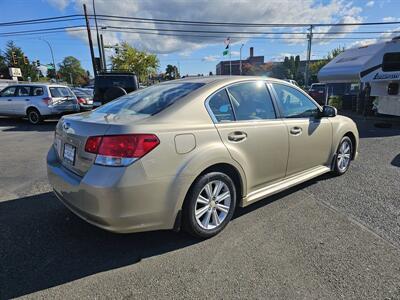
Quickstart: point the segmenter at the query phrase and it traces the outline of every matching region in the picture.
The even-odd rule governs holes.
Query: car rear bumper
[[[44,115],[61,115],[71,113],[75,113],[80,112],[80,109],[79,104],[75,104],[71,105],[66,105],[54,106],[50,106],[45,108],[40,109],[41,114]]]
[[[124,233],[173,228],[176,215],[176,197],[170,194],[169,189],[172,178],[148,179],[140,161],[126,168],[93,165],[82,178],[67,169],[60,163],[53,145],[48,152],[47,161],[48,178],[55,194],[64,205],[81,218],[94,225],[112,232]]]

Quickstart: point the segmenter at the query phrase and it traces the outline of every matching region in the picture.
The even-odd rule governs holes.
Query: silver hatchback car
[[[353,121],[345,116],[336,116],[336,109],[328,106],[321,107],[298,87],[280,80],[257,77],[233,77],[188,78],[155,85],[119,98],[91,112],[62,117],[56,128],[55,139],[47,155],[48,177],[56,195],[70,210],[90,223],[110,231],[122,233],[164,229],[183,228],[195,236],[207,238],[219,233],[229,222],[237,206],[246,206],[273,194],[325,173],[344,174],[357,154],[358,144],[358,131]]]

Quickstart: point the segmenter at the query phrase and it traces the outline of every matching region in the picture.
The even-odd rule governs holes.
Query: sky
[[[400,0],[356,0],[352,1],[338,0],[205,0],[95,0],[96,14],[102,14],[135,17],[179,20],[246,23],[325,23],[329,24],[367,22],[400,21]],[[108,28],[99,30],[104,36],[104,43],[110,46],[125,40],[133,46],[158,55],[160,62],[159,72],[164,72],[167,64],[178,65],[181,75],[205,74],[214,73],[217,62],[230,59],[223,55],[225,37],[222,33],[215,37],[195,37],[189,33],[179,33],[180,36],[169,35],[165,36],[138,33],[114,32]],[[166,25],[118,21],[103,21],[98,22],[100,27],[112,26],[163,29],[226,31],[237,31],[247,38],[231,38],[231,47],[232,59],[239,59],[239,49],[243,43],[242,58],[248,57],[250,47],[254,47],[255,55],[263,55],[266,61],[280,61],[287,55],[299,55],[305,59],[307,46],[306,39],[294,39],[305,35],[290,34],[291,32],[306,32],[305,28],[281,29],[289,34],[264,34],[269,31],[279,31],[279,29],[211,26],[211,27]],[[85,25],[82,20],[22,26],[0,26],[0,51],[4,50],[7,41],[12,40],[32,59],[39,59],[43,65],[52,62],[49,48],[43,39],[47,40],[53,47],[56,64],[60,63],[64,57],[72,55],[80,60],[84,68],[92,72],[91,61],[86,32],[72,29],[61,32],[50,34],[19,36],[1,36],[1,33],[55,27]],[[92,0],[0,0],[1,16],[0,23],[83,13],[82,3],[86,3],[90,14],[93,10]],[[348,48],[375,42],[381,39],[396,36],[391,31],[400,30],[400,24],[393,25],[356,27],[358,26],[316,27],[313,32],[341,32],[337,40],[325,39],[323,34],[317,36],[323,38],[312,42],[312,59],[322,58],[332,49],[339,46]],[[353,31],[378,31],[387,33],[361,34],[354,34]],[[246,31],[260,32],[260,35],[246,35]],[[108,63],[113,50],[107,50]],[[95,46],[97,40],[93,34]],[[260,36],[269,37],[261,40]],[[354,37],[358,39],[347,39]]]

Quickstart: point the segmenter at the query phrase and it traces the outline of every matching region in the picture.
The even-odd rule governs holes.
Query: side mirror
[[[337,114],[337,109],[335,107],[327,105],[324,105],[320,116],[323,117],[335,117]]]

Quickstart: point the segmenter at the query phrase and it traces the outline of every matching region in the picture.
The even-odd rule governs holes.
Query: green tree
[[[180,73],[179,75],[178,68],[174,65],[169,65],[171,64],[167,65],[165,74],[165,78],[168,80],[176,79],[180,78]]]
[[[8,67],[6,63],[6,59],[4,55],[2,55],[2,51],[0,49],[0,79],[7,78],[8,78]]]
[[[311,82],[318,82],[318,80],[317,75],[321,68],[323,67],[339,54],[345,51],[345,47],[337,47],[330,51],[327,56],[326,56],[322,59],[317,61],[310,64],[310,74]]]
[[[71,83],[71,78],[72,80],[72,84],[77,85],[82,85],[87,84],[87,83],[89,79],[87,75],[87,73],[82,67],[80,61],[76,58],[72,56],[68,56],[63,59],[62,63],[59,64],[59,68],[58,72],[60,76],[63,80],[68,82]]]
[[[29,62],[25,65],[24,58],[25,54],[24,53],[20,47],[16,46],[14,42],[10,41],[6,43],[6,48],[4,57],[4,61],[6,65],[6,68],[13,66],[21,69],[22,76],[22,80],[23,80],[27,81],[29,76],[33,82],[37,80],[38,73],[35,66],[30,62],[29,58],[28,57]],[[16,57],[16,64],[14,65],[12,53],[14,53]],[[7,72],[8,74],[8,69]]]
[[[113,56],[111,57],[112,67],[113,70],[121,70],[130,72],[134,72],[139,78],[140,81],[143,82],[147,80],[150,75],[156,74],[156,71],[159,66],[159,60],[156,55],[148,53],[145,51],[140,51],[131,46],[126,42],[121,43],[121,50]]]

